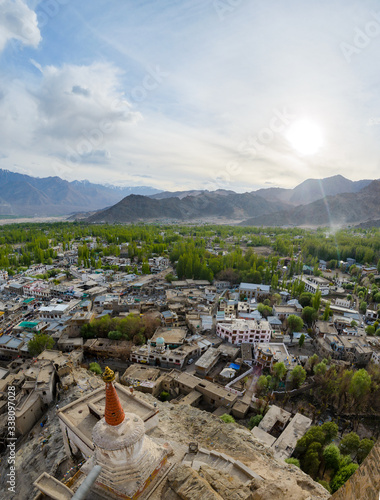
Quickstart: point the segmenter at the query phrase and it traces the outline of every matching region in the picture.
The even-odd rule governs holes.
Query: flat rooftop
[[[186,337],[187,333],[186,329],[182,328],[167,328],[159,327],[156,331],[151,339],[151,342],[156,342],[158,337],[162,337],[166,344],[182,344]]]

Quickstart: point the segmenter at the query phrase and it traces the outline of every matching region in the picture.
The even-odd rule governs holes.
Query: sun
[[[285,136],[291,145],[299,154],[306,155],[312,155],[317,153],[323,145],[323,138],[321,130],[319,126],[313,122],[306,119],[302,119],[297,121],[291,125]]]

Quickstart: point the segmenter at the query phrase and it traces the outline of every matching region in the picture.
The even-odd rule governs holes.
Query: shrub
[[[252,417],[251,417],[249,421],[248,426],[250,430],[256,426],[258,426],[261,421],[263,418],[263,416],[261,415],[257,415]]]
[[[223,422],[228,423],[235,423],[235,420],[231,415],[227,414],[223,414],[220,418]]]
[[[89,370],[97,374],[102,374],[102,370],[100,366],[97,362],[94,362],[89,364]]]
[[[300,468],[300,463],[298,459],[294,458],[290,457],[292,458],[289,458],[285,459],[285,461],[286,463],[294,465]]]

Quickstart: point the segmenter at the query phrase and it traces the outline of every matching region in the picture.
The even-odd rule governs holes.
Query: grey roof
[[[255,284],[249,283],[241,283],[239,287],[239,289],[243,289],[255,291],[258,289],[262,291],[270,292],[270,285]]]

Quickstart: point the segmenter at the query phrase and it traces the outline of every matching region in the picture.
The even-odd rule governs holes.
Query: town
[[[152,427],[157,404],[167,401],[179,407],[191,406],[219,418],[220,426],[235,422],[246,428],[257,442],[277,459],[300,468],[331,493],[337,491],[366,458],[379,435],[380,331],[378,305],[380,301],[379,231],[344,230],[336,236],[317,230],[198,226],[117,226],[58,223],[0,227],[0,409],[1,447],[6,450],[7,386],[15,387],[15,428],[19,444],[32,435],[38,437],[41,448],[53,438],[45,431],[54,417],[61,426],[66,456],[78,464],[92,453],[90,415],[101,417],[98,392],[106,367],[115,373],[119,398],[133,406],[144,421]],[[49,481],[58,481],[47,474],[34,478],[36,498],[42,498]],[[147,402],[137,408],[136,392],[157,401],[148,412]],[[74,387],[83,389],[84,396],[69,404],[66,397]],[[206,461],[208,454],[199,450],[196,461]],[[254,471],[246,470],[247,477],[254,477]],[[97,379],[96,389],[88,382]]]

